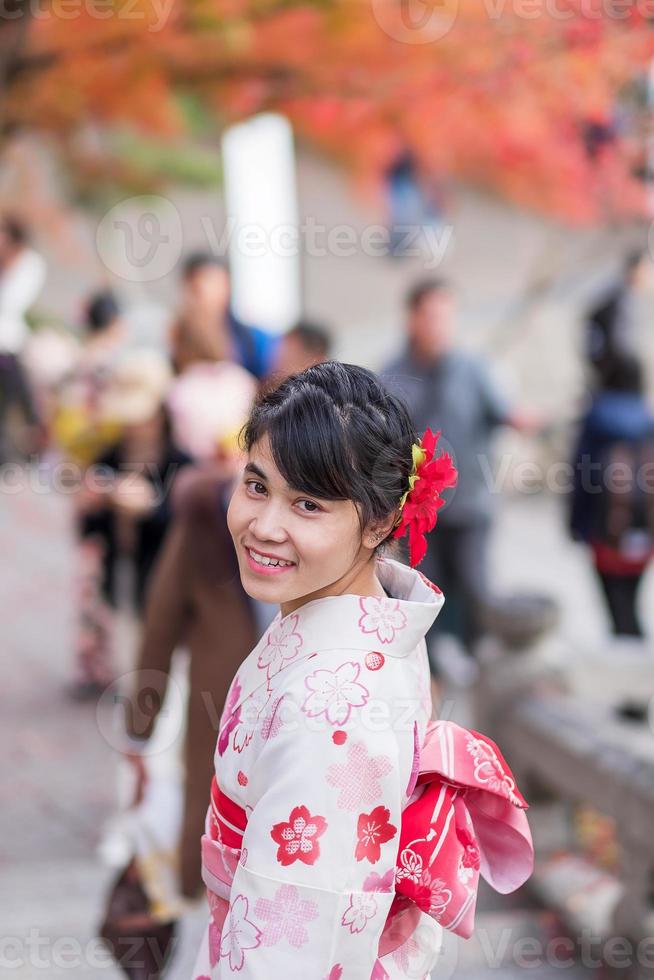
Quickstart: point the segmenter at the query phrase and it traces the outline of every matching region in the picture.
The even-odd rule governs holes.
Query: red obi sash
[[[487,737],[448,721],[437,721],[429,724],[421,753],[418,785],[423,791],[403,811],[395,883],[396,893],[380,944],[380,955],[385,955],[400,946],[413,933],[422,912],[430,915],[444,927],[465,938],[472,934],[480,873],[497,892],[507,894],[522,885],[533,872],[533,846],[525,811],[528,805],[518,790],[514,777],[495,743]]]
[[[428,726],[420,760],[420,768],[415,796],[403,812],[395,879],[395,896],[380,942],[380,957],[400,947],[413,933],[422,913],[430,915],[443,926],[466,939],[472,934],[480,873],[496,891],[506,895],[527,881],[533,870],[533,846],[525,811],[528,805],[517,788],[513,775],[493,740],[448,721],[435,721]],[[220,790],[214,776],[205,834],[202,840],[203,878],[211,894],[227,901],[240,855],[248,814]]]

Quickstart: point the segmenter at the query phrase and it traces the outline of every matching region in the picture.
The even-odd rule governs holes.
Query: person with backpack
[[[574,482],[570,515],[572,537],[589,545],[595,571],[602,590],[615,636],[643,637],[643,630],[637,612],[638,591],[644,573],[654,553],[654,419],[643,393],[642,369],[636,357],[627,354],[614,356],[610,367],[605,365],[603,386],[595,395],[582,422],[575,455]]]

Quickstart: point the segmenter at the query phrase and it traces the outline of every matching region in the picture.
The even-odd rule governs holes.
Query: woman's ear
[[[378,547],[381,542],[386,538],[393,528],[394,520],[394,515],[382,522],[378,522],[369,524],[364,533],[363,538],[364,547],[373,550]]]

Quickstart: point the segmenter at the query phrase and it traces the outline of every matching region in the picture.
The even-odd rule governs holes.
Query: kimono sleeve
[[[314,660],[283,694],[262,738],[261,750],[251,772],[242,774],[252,787],[252,809],[248,817],[241,860],[231,889],[230,908],[221,936],[218,977],[236,973],[243,978],[295,976],[318,980],[338,976],[345,980],[369,980],[377,962],[379,940],[391,905],[402,808],[411,776],[414,748],[413,726],[395,724],[393,705],[383,703],[394,697],[390,666],[385,687],[369,691],[371,674],[365,669],[360,655],[337,650],[331,658]]]

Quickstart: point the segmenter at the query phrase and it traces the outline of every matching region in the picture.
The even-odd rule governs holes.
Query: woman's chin
[[[247,570],[241,576],[242,587],[250,598],[267,603],[279,605],[297,598],[297,592],[284,586],[273,578],[260,578]]]

